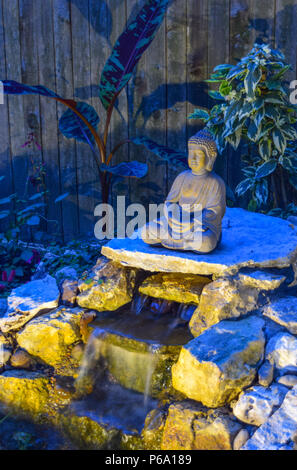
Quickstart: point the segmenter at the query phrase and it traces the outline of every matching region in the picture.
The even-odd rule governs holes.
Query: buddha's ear
[[[212,171],[215,161],[217,157],[217,152],[213,152],[215,153],[211,153],[209,156],[205,157],[207,158],[207,163],[206,167],[207,171]]]

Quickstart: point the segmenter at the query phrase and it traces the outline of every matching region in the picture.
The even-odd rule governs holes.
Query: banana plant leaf
[[[114,101],[117,96],[130,80],[134,69],[144,52],[149,46],[153,40],[162,22],[165,15],[166,9],[170,0],[149,0],[140,11],[135,20],[131,22],[118,39],[110,56],[106,63],[102,73],[99,88],[99,96],[105,109],[108,110],[110,106]]]
[[[53,98],[59,98],[61,97],[51,90],[41,85],[32,86],[23,84],[20,83],[12,80],[3,80],[2,83],[3,83],[4,93],[7,94],[25,95],[30,94],[37,94]]]
[[[147,149],[162,159],[167,160],[170,164],[179,166],[185,168],[188,166],[188,158],[186,154],[182,152],[174,150],[168,147],[160,145],[148,138],[143,136],[138,137],[130,140],[137,145],[143,145]]]
[[[69,101],[92,125],[96,129],[100,120],[99,117],[94,108],[86,103],[80,102],[76,102],[72,100],[65,100],[51,90],[41,85],[32,86],[9,80],[2,80],[5,95],[6,94],[25,95],[32,94],[36,94],[48,97],[50,98],[63,100],[66,105]],[[74,138],[80,141],[94,144],[94,138],[87,126],[80,120],[78,116],[69,109],[61,116],[59,123],[60,131],[68,138]]]
[[[128,177],[141,178],[145,176],[147,174],[148,168],[147,164],[136,161],[133,161],[129,162],[123,162],[117,165],[113,166],[108,166],[104,164],[101,165],[101,170],[106,171],[116,176],[123,177]]]
[[[68,138],[74,138],[79,141],[89,143],[90,140],[93,145],[94,143],[94,138],[88,127],[86,125],[71,109],[68,109],[62,116],[59,121],[59,128],[63,135]],[[77,102],[76,108],[88,121],[96,130],[100,120],[98,115],[94,108],[88,104],[83,102]]]

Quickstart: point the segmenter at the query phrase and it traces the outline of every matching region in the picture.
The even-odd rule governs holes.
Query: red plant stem
[[[101,139],[93,127],[83,115],[76,109],[76,104],[74,100],[75,106],[74,104],[73,105],[71,100],[63,100],[65,99],[55,97],[56,101],[58,101],[62,103],[71,109],[85,124],[89,129],[94,137],[99,149],[102,163],[106,162],[105,161],[105,147]]]
[[[107,112],[107,116],[105,126],[103,141],[104,148],[106,149],[108,134],[109,127],[113,110],[115,102],[117,98],[117,95],[115,95],[111,102]]]
[[[127,143],[131,143],[133,142],[129,139],[126,139],[122,141],[117,145],[116,145],[109,155],[107,159],[106,165],[107,164],[108,166],[115,152],[123,145]]]

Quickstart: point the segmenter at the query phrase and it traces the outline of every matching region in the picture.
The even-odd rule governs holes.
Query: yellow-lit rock
[[[213,411],[204,409],[200,406],[189,402],[179,402],[171,405],[169,408],[162,439],[161,450],[231,450],[233,441],[241,426],[229,413],[219,410]]]
[[[6,407],[8,411],[13,411],[14,413],[29,416],[34,419],[42,419],[42,416],[47,413],[47,408],[49,397],[49,379],[41,374],[36,372],[30,372],[22,370],[13,370],[7,371],[0,375],[0,403]]]
[[[71,375],[70,369],[75,366],[75,362],[70,354],[72,345],[81,341],[80,322],[82,316],[84,312],[83,309],[77,308],[73,309],[69,308],[59,308],[55,310],[36,318],[28,323],[16,336],[17,341],[20,346],[37,359],[58,369],[61,375]]]
[[[133,269],[125,268],[116,262],[110,261],[103,257],[98,259],[97,263],[86,277],[79,282],[79,289],[81,293],[77,298],[78,305],[85,308],[94,309],[98,311],[113,311],[124,305],[132,300],[133,291],[135,284],[136,271]]]
[[[257,307],[257,303],[259,292],[256,288],[243,285],[235,279],[229,278],[223,278],[214,281],[205,286],[202,292],[199,305],[195,311],[190,321],[190,330],[194,337],[198,336],[209,327],[218,323],[222,320],[239,317],[253,310]]]
[[[151,450],[160,450],[161,444],[164,428],[166,421],[166,415],[164,411],[165,410],[153,409],[148,414],[146,418],[144,427],[142,433],[143,438],[146,449]]]
[[[194,304],[198,305],[203,287],[211,281],[208,278],[204,276],[176,273],[159,273],[149,277],[141,284],[139,291],[141,293],[153,297],[165,299],[170,301],[174,301],[179,303]]]
[[[207,407],[214,408],[222,406],[236,398],[242,390],[251,384],[255,377],[258,364],[263,359],[265,340],[263,333],[264,321],[256,316],[252,316],[238,321],[223,321],[205,331],[201,335],[182,347],[178,361],[172,368],[172,382],[174,388],[188,397],[202,403]]]
[[[0,347],[3,346],[8,347],[12,345],[11,340],[7,338],[2,334],[0,332]]]

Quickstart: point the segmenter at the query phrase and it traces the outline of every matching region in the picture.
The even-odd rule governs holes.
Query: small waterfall
[[[194,312],[197,307],[196,305],[180,304],[178,311],[178,314],[181,319],[185,321],[190,321],[192,316]]]
[[[0,344],[0,366],[1,368],[4,364],[4,349],[3,344]]]
[[[81,396],[86,395],[92,392],[95,379],[94,372],[96,369],[100,358],[102,354],[103,340],[105,335],[105,331],[99,328],[96,328],[91,335],[87,343],[84,353],[78,376],[75,382],[76,395]]]
[[[166,313],[170,311],[175,303],[175,302],[163,299],[153,299],[150,306],[150,310],[153,312],[161,315]]]
[[[146,295],[140,294],[136,294],[133,300],[132,301],[131,308],[131,312],[136,313],[134,314],[138,315],[140,314],[147,303],[148,299],[148,296]]]
[[[150,359],[148,365],[146,373],[146,377],[144,395],[144,399],[143,404],[144,402],[144,407],[147,408],[148,404],[148,400],[150,395],[150,391],[152,379],[153,374],[155,370],[157,362],[157,357],[158,347],[155,345],[150,345],[149,348]]]

